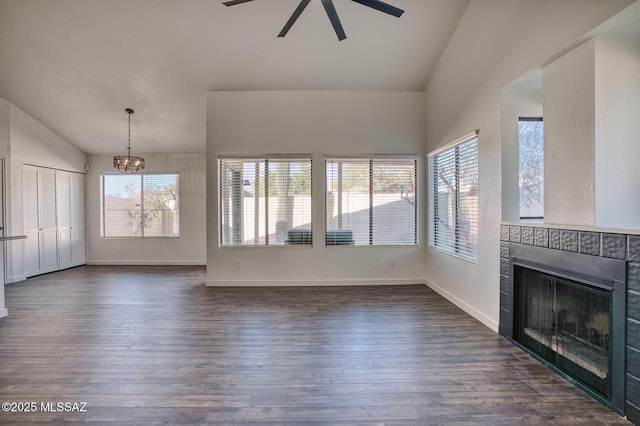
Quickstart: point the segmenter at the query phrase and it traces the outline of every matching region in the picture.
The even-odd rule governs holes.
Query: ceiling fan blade
[[[301,0],[301,1],[281,31],[278,35],[278,37],[284,37],[292,27],[311,0]]]
[[[322,0],[322,3],[334,29],[339,40],[341,41],[346,39],[346,35],[344,31],[332,0]]]
[[[231,6],[248,2],[254,0],[229,0],[231,1],[226,1],[222,3],[226,6]]]
[[[404,12],[404,10],[395,7],[379,0],[352,0],[369,7],[388,14],[396,17],[400,17]]]

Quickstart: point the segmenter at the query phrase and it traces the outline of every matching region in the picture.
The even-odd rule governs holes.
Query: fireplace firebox
[[[620,261],[515,244],[511,244],[511,255],[510,264],[513,294],[512,340],[530,353],[619,412],[624,412],[625,314],[625,263]]]
[[[514,272],[515,276],[516,318],[514,339],[527,348],[604,397],[610,399],[612,395],[610,364],[612,341],[610,337],[611,323],[611,292],[592,285],[552,275],[516,265]]]

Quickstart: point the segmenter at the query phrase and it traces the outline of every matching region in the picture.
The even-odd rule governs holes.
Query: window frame
[[[240,248],[257,249],[274,248],[297,249],[308,249],[313,247],[313,223],[314,219],[313,180],[313,155],[309,154],[251,154],[247,155],[237,154],[219,155],[216,157],[217,167],[217,198],[218,206],[217,211],[218,223],[217,227],[218,239],[218,247],[222,249],[236,249]],[[310,168],[310,231],[311,229],[310,241],[306,242],[306,237],[304,237],[304,242],[299,244],[257,244],[252,245],[244,244],[224,244],[223,217],[222,211],[223,207],[222,200],[223,195],[221,190],[223,169],[221,163],[226,160],[230,160],[254,162],[267,162],[270,160],[276,162],[291,160],[308,160]],[[268,216],[268,208],[267,208],[263,214]],[[259,189],[254,185],[254,191]],[[266,241],[268,242],[268,230]],[[268,178],[265,185],[268,185]],[[269,199],[268,193],[266,199]]]
[[[420,211],[418,203],[419,201],[419,178],[420,156],[412,154],[407,155],[397,154],[372,154],[368,155],[324,155],[324,228],[325,238],[324,247],[332,248],[355,247],[399,248],[416,248],[420,246],[420,222],[419,217]],[[327,200],[328,184],[327,165],[331,160],[336,162],[341,160],[369,161],[369,188],[373,188],[373,173],[371,173],[376,160],[381,161],[391,161],[412,160],[414,164],[414,244],[375,244],[373,241],[373,211],[372,200],[374,196],[374,191],[368,190],[369,202],[369,244],[327,244],[327,226],[329,222],[327,214]]]
[[[541,115],[530,116],[518,116],[518,140],[517,142],[518,148],[518,216],[519,220],[524,221],[536,222],[536,223],[544,221],[544,133],[542,139],[543,152],[542,157],[542,183],[541,206],[543,211],[542,216],[522,216],[521,198],[520,177],[521,172],[520,165],[521,160],[520,153],[520,149],[521,145],[519,128],[520,126],[520,122],[538,122],[543,123],[543,130],[544,128],[544,117]]]
[[[456,241],[450,246],[438,245],[436,231],[437,229],[436,222],[438,218],[435,211],[436,204],[434,197],[437,192],[435,188],[438,184],[438,178],[434,179],[435,170],[433,168],[433,160],[439,155],[451,150],[456,150],[462,145],[475,139],[475,169],[479,193],[479,145],[478,140],[479,134],[479,130],[475,130],[431,152],[427,155],[428,163],[428,172],[427,174],[429,183],[428,188],[428,231],[429,235],[428,240],[428,247],[437,251],[460,259],[478,265],[480,216],[479,215],[479,196],[476,202],[477,214],[476,225],[478,239],[473,247],[473,255],[469,255],[459,252],[460,248]],[[458,179],[456,177],[456,184],[455,195],[456,201],[454,231],[454,241],[458,240],[460,224],[458,221],[458,203],[460,187]],[[457,159],[454,164],[457,174],[460,168],[460,160],[457,153],[455,154]]]
[[[104,179],[109,176],[120,176],[124,174],[120,173],[104,172],[100,174],[100,239],[161,239],[168,238],[173,239],[181,237],[181,230],[180,199],[180,172],[173,171],[171,172],[157,172],[147,172],[132,174],[129,176],[136,176],[140,177],[141,191],[140,190],[141,208],[141,218],[144,217],[144,176],[173,175],[176,177],[176,181],[177,189],[176,194],[178,218],[178,226],[177,235],[160,235],[144,236],[144,226],[141,226],[142,235],[138,236],[133,235],[129,236],[105,236],[106,217],[105,212],[105,202]]]

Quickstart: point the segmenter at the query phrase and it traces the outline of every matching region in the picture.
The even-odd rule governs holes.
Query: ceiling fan
[[[341,41],[347,38],[344,31],[332,0],[321,0],[327,14],[339,40]],[[379,0],[351,0],[363,5],[396,17],[400,17],[405,11]],[[294,24],[311,0],[301,0],[299,4],[277,37],[284,37]],[[229,0],[222,3],[227,6],[232,6],[248,2],[254,0]]]

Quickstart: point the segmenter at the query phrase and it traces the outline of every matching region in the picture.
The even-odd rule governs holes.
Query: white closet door
[[[79,173],[71,173],[71,199],[72,203],[71,224],[74,227],[78,226],[85,227],[85,174]]]
[[[24,231],[28,237],[25,243],[25,269],[27,277],[74,266],[86,264],[85,197],[85,174],[33,166],[23,165],[23,187]]]
[[[38,198],[39,228],[42,229],[55,229],[57,225],[56,220],[56,172],[54,169],[42,168],[38,168]]]
[[[40,273],[40,234],[36,227],[35,231],[24,231],[27,238],[25,241],[25,276],[30,277]]]
[[[24,223],[24,228],[25,232],[33,231],[37,231],[39,227],[38,212],[38,173],[36,167],[28,166],[23,166],[23,201]]]
[[[74,227],[71,231],[71,239],[72,261],[72,265],[75,266],[83,265],[87,263],[86,248],[86,244],[85,227]]]
[[[56,194],[56,171],[52,169],[23,165],[23,209],[24,231],[28,238],[25,244],[25,272],[27,276],[31,276],[43,273],[59,270],[58,255],[58,240]]]
[[[57,232],[54,227],[54,230],[48,229],[40,232],[40,265],[41,267],[39,272],[44,273],[59,270],[57,243]]]
[[[71,245],[72,241],[71,232],[72,232],[71,221],[72,206],[71,181],[71,173],[57,170],[56,175],[57,188],[56,195],[56,199],[58,226],[58,254],[59,268],[64,269],[73,266],[72,257],[72,249]]]
[[[38,168],[38,201],[39,221],[40,243],[40,273],[44,273],[54,271],[59,269],[57,243],[57,223],[56,218],[57,214],[56,203],[56,172],[54,169],[42,168]]]
[[[71,194],[71,173],[61,171],[57,171],[56,175],[57,185],[57,204],[56,202],[58,217],[58,228],[67,228],[71,226],[72,199]]]
[[[65,269],[73,266],[72,251],[72,234],[73,230],[69,228],[58,230],[58,255],[59,269]]]
[[[24,165],[23,170],[23,218],[24,232],[27,237],[25,244],[25,275],[28,277],[39,274],[40,268],[40,244],[38,210],[38,175],[37,168]]]

